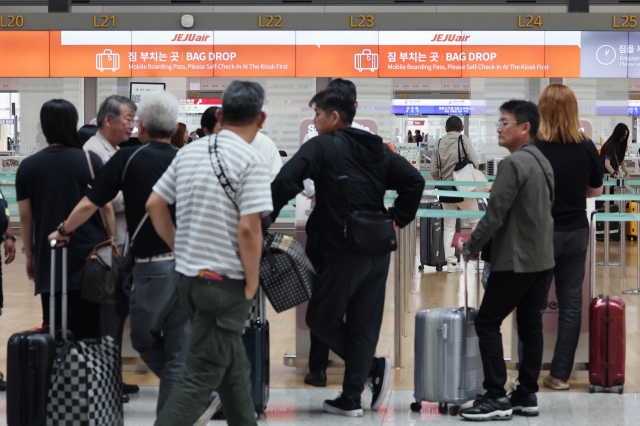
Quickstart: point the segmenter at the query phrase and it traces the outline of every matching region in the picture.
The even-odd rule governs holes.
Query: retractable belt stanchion
[[[405,284],[404,305],[405,313],[410,313],[410,296],[412,292],[414,274],[415,258],[416,232],[416,224],[414,219],[407,227],[406,240],[406,246],[405,269],[406,273],[405,278]],[[403,330],[403,337],[406,337],[406,326]]]
[[[637,240],[637,287],[632,289],[623,290],[622,293],[628,295],[640,295],[640,241]],[[636,188],[636,194],[640,194],[640,188]],[[640,221],[637,222],[638,226],[640,227]]]
[[[401,228],[396,231],[398,248],[394,254],[394,309],[394,361],[393,368],[398,369],[402,369],[402,358],[401,337],[403,333],[404,325],[404,316],[402,300],[404,291],[402,287],[403,265],[402,256],[403,258],[403,244],[404,236]]]
[[[604,225],[603,239],[604,243],[604,258],[603,262],[598,262],[597,265],[606,267],[611,266],[619,266],[619,263],[610,261],[610,222],[605,220]],[[610,200],[604,200],[604,213],[610,213]],[[607,185],[605,188],[606,193],[608,194],[608,188],[611,187]],[[605,175],[605,180],[609,180],[609,174]],[[614,193],[615,195],[615,188]]]
[[[625,236],[626,228],[626,223],[620,222],[619,224],[620,246],[620,279],[626,279],[626,234]],[[622,178],[617,180],[617,185],[620,189],[621,194],[626,191],[626,179]],[[622,211],[625,205],[625,201],[622,201]]]
[[[590,296],[589,300],[593,300],[595,293],[596,264],[596,222],[594,217],[596,212],[591,213],[590,233],[590,237],[591,241],[590,248]]]

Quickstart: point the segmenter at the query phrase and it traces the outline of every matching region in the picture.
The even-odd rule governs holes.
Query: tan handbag
[[[114,304],[118,293],[122,287],[122,279],[118,269],[122,258],[121,254],[116,245],[116,238],[110,236],[107,229],[107,223],[103,209],[100,207],[99,212],[105,233],[107,239],[95,246],[92,252],[86,259],[83,279],[82,292],[81,294],[83,299],[97,303],[107,303]],[[92,180],[95,178],[93,169],[90,158],[89,153],[85,151]]]

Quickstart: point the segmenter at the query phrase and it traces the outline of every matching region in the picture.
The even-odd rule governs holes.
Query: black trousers
[[[374,255],[358,253],[346,253],[339,256],[324,258],[320,261],[316,284],[307,312],[306,321],[312,332],[345,361],[346,368],[343,383],[343,396],[359,401],[370,371],[380,332],[384,308],[385,287],[388,271],[390,254]]]
[[[326,371],[328,366],[329,356],[329,346],[321,339],[315,335],[312,331],[310,335],[309,368],[310,372]]]
[[[522,357],[519,370],[519,392],[534,393],[538,391],[537,380],[540,372],[543,352],[542,313],[540,308],[546,299],[546,282],[550,270],[540,272],[528,273],[516,273],[512,271],[491,271],[485,294],[475,322],[483,365],[485,379],[483,385],[489,396],[494,397],[506,396],[505,385],[507,378],[500,327],[504,319],[516,308],[518,335],[523,344]]]
[[[554,248],[555,266],[552,273],[548,277],[546,291],[548,297],[552,279],[555,274],[556,295],[559,307],[558,326],[558,335],[550,370],[551,377],[565,381],[569,379],[573,366],[580,335],[582,312],[582,287],[585,271],[585,263],[589,242],[589,230],[585,228],[567,232],[554,232]]]
[[[79,340],[83,339],[100,337],[100,305],[96,303],[84,300],[81,296],[81,290],[70,290],[68,293],[68,329],[72,332],[74,337]],[[49,325],[50,319],[50,293],[41,293],[41,297],[43,316],[43,325]],[[55,303],[56,301],[55,313],[56,329],[61,329],[61,292],[56,292]]]

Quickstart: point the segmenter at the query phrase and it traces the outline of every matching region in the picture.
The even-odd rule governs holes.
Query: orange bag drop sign
[[[49,31],[2,31],[0,34],[0,55],[3,59],[0,65],[0,77],[49,77]]]
[[[133,31],[132,36],[132,50],[129,58],[132,77],[214,77],[214,66],[213,31]]]
[[[50,31],[49,43],[50,51],[50,77],[132,77],[129,68],[129,57],[131,50],[131,32],[123,31],[100,32],[90,31]]]
[[[502,77],[540,78],[544,77],[547,66],[545,62],[544,37],[544,32],[504,31],[500,32],[490,31],[462,31],[465,39],[462,43],[462,77],[481,77],[485,78]]]
[[[215,68],[214,75],[218,77],[296,77],[296,62],[295,31],[214,31]]]
[[[391,31],[387,32],[381,32],[379,37],[381,64],[379,77],[441,77],[458,78],[462,76],[461,44],[465,39],[460,31]]]
[[[380,61],[378,50],[378,32],[333,31],[329,32],[311,31],[297,31],[296,36],[296,77],[348,77],[377,78]]]

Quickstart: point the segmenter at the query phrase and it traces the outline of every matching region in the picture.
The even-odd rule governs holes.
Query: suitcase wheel
[[[453,416],[457,416],[459,412],[459,407],[454,405],[449,408],[449,414]]]
[[[439,403],[438,410],[441,415],[443,415],[447,413],[447,404],[445,403]]]
[[[418,268],[420,271],[424,270],[424,265],[420,264]]]
[[[591,384],[590,383],[589,389],[589,393],[593,394],[594,392],[595,394],[595,385]]]
[[[443,271],[443,267],[442,265],[438,265],[437,267],[436,265],[436,271]]]
[[[619,394],[623,394],[624,390],[624,385],[619,385],[618,388],[618,392]]]
[[[415,403],[411,403],[410,408],[412,412],[420,412],[422,406],[421,402],[413,402]]]

